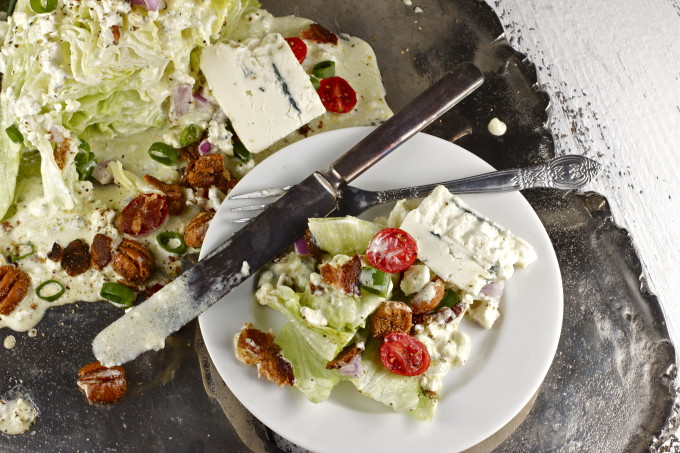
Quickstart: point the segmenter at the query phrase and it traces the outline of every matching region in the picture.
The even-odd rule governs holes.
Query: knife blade
[[[133,308],[98,334],[92,344],[94,355],[105,366],[119,365],[135,358],[144,352],[163,348],[166,338],[203,312],[289,246],[305,232],[309,217],[327,217],[337,206],[337,188],[353,180],[401,144],[433,122],[483,83],[483,73],[471,63],[463,63],[447,74],[333,163],[328,171],[314,173],[292,189],[198,263],[186,271],[147,300]]]

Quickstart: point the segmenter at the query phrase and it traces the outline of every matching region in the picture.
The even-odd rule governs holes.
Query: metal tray
[[[616,225],[604,197],[594,193],[559,192],[545,189],[524,192],[543,222],[555,246],[564,281],[565,317],[559,348],[551,369],[535,399],[504,429],[470,451],[644,451],[668,438],[665,428],[673,424],[675,355],[657,298],[641,289],[641,266],[628,233]],[[82,304],[53,308],[38,327],[38,338],[17,334],[17,347],[0,350],[0,391],[20,391],[31,395],[42,414],[29,432],[19,436],[0,435],[0,451],[196,451],[267,452],[300,450],[262,425],[238,403],[214,369],[194,322],[169,339],[163,351],[146,354],[128,366],[129,386],[128,396],[112,407],[89,406],[74,384],[78,368],[93,359],[89,344],[96,334],[121,313],[107,303]],[[398,110],[446,71],[469,59],[484,69],[487,79],[483,88],[426,131],[457,143],[500,169],[537,164],[555,155],[551,132],[547,129],[550,107],[549,96],[540,90],[533,65],[507,44],[498,18],[488,4],[474,0],[431,0],[420,5],[425,11],[418,13],[401,1],[319,0],[263,0],[264,7],[278,15],[293,14],[311,18],[330,29],[358,36],[371,43],[377,54],[392,109]],[[497,115],[509,125],[507,134],[497,138],[485,131],[489,120]]]

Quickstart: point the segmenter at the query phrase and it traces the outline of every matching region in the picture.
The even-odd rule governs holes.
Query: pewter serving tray
[[[641,266],[628,233],[616,225],[603,196],[542,189],[523,193],[540,217],[553,242],[564,281],[565,310],[561,341],[552,367],[534,401],[508,426],[473,451],[593,451],[626,452],[647,450],[673,416],[675,355],[657,298],[641,289]],[[235,452],[296,450],[295,446],[268,430],[236,401],[212,366],[195,322],[168,340],[165,350],[146,354],[128,366],[128,395],[113,407],[90,407],[75,385],[77,370],[94,359],[89,344],[97,333],[121,314],[119,310],[104,302],[51,309],[39,326],[36,339],[19,332],[15,349],[0,349],[0,391],[28,393],[42,413],[29,432],[19,436],[0,435],[0,451],[228,451]],[[546,126],[550,108],[549,96],[538,90],[534,66],[507,44],[498,18],[487,4],[474,0],[428,0],[419,15],[399,0],[366,2],[359,0],[263,1],[264,6],[276,15],[294,14],[313,19],[332,30],[358,36],[371,43],[376,52],[388,94],[387,100],[395,112],[460,61],[471,60],[486,72],[486,84],[426,132],[455,142],[500,169],[538,164],[554,156],[553,140]],[[504,137],[494,137],[485,130],[489,120],[498,115],[510,126]]]

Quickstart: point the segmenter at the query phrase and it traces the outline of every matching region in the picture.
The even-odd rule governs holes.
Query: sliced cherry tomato
[[[328,43],[336,45],[338,41],[338,36],[333,33],[325,28],[318,24],[311,24],[308,28],[301,31],[302,38],[321,43]]]
[[[374,267],[385,272],[391,273],[400,272],[409,268],[417,259],[418,253],[416,241],[406,232],[400,229],[394,228],[388,228],[380,231],[372,238],[368,246],[366,254],[368,259]]]
[[[303,40],[299,38],[295,37],[285,38],[292,50],[299,63],[303,63],[307,54],[307,47]]]
[[[168,215],[168,202],[165,196],[155,193],[150,194],[142,194],[131,200],[121,213],[118,224],[119,229],[125,233],[134,236],[140,236],[145,235],[158,228],[164,222]]]
[[[422,374],[430,367],[430,356],[425,345],[410,335],[399,332],[394,332],[385,336],[382,344],[380,350],[381,359],[384,366],[394,373],[406,376],[413,376]]]
[[[345,79],[335,76],[320,81],[320,85],[317,91],[327,111],[337,113],[346,113],[352,110],[357,103],[356,92]]]

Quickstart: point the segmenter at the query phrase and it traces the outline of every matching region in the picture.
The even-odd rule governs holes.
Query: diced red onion
[[[114,182],[113,176],[107,167],[108,163],[113,161],[110,159],[98,163],[94,169],[91,176],[101,184],[104,185],[110,184]]]
[[[199,144],[198,148],[201,153],[201,154],[205,155],[210,153],[212,149],[212,146],[210,142],[206,139]]]
[[[362,367],[361,354],[357,354],[348,364],[338,369],[338,372],[342,375],[348,377],[358,377],[363,371]]]
[[[164,1],[162,0],[132,0],[132,4],[135,5],[139,5],[143,6],[148,10],[154,11],[158,11],[160,9],[164,8]]]
[[[483,287],[480,291],[480,295],[484,295],[492,299],[496,300],[500,300],[504,291],[505,281],[500,281],[494,282],[489,283]]]
[[[304,237],[302,237],[295,241],[294,247],[296,254],[301,255],[309,255],[310,253],[309,249]]]
[[[192,85],[184,83],[177,86],[172,98],[173,112],[175,117],[179,118],[189,112],[191,105],[193,97],[192,90]]]
[[[198,92],[193,94],[193,98],[198,102],[202,104],[206,105],[213,104],[206,98],[205,98],[201,92]]]

